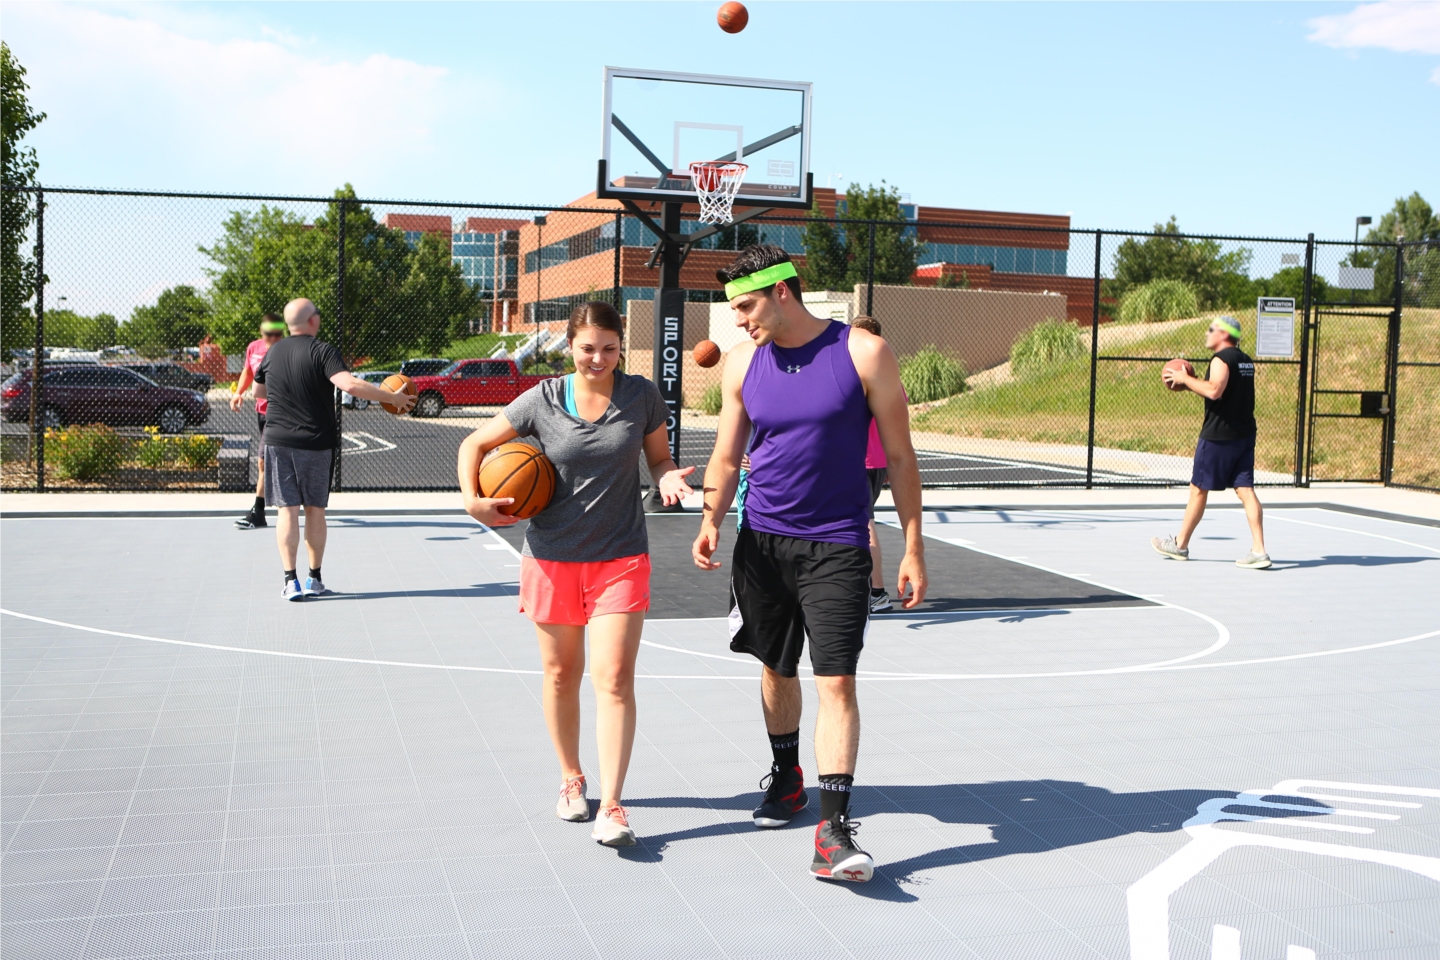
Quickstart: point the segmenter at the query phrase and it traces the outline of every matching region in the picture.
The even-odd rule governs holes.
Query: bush
[[[696,402],[696,408],[707,415],[718,415],[722,409],[723,397],[720,384],[713,384],[701,394]]]
[[[141,466],[150,469],[159,469],[175,459],[176,451],[167,437],[160,436],[158,427],[145,427],[147,436],[135,445],[134,456]]]
[[[961,393],[965,387],[966,369],[961,361],[943,354],[933,345],[928,345],[901,363],[901,380],[911,403],[921,403],[939,400]]]
[[[1046,319],[1025,333],[1013,344],[1010,354],[1011,372],[1016,376],[1026,376],[1040,372],[1051,366],[1084,355],[1085,349],[1078,327],[1073,323],[1064,320]]]
[[[171,442],[176,446],[179,458],[190,469],[199,469],[211,466],[215,461],[221,442],[219,438],[201,435],[189,435],[191,436],[172,438]]]
[[[58,477],[65,479],[90,480],[118,471],[129,443],[109,427],[101,424],[46,430],[46,453]]]
[[[1121,299],[1117,318],[1120,323],[1146,323],[1194,317],[1200,313],[1199,297],[1194,287],[1184,281],[1171,279],[1157,279],[1128,291]]]

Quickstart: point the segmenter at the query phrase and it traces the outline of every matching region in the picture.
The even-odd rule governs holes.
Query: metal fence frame
[[[6,186],[35,194],[34,228],[37,281],[34,295],[35,335],[33,361],[35,368],[30,424],[36,469],[34,492],[46,492],[44,426],[37,412],[43,408],[45,300],[45,194],[336,204],[338,211],[336,338],[342,354],[351,359],[346,327],[345,296],[346,265],[345,220],[350,206],[421,207],[532,213],[543,230],[544,216],[556,212],[613,215],[615,223],[613,303],[621,308],[621,268],[625,218],[635,215],[610,207],[450,202],[301,196]],[[1310,476],[1307,459],[1314,405],[1317,302],[1312,298],[1316,244],[1337,245],[1342,241],[1317,241],[1312,233],[1304,239],[1187,234],[1173,235],[1177,240],[1286,244],[1304,246],[1304,295],[1298,307],[1300,340],[1296,359],[1256,361],[1298,367],[1293,481],[1286,485],[1309,486]],[[1109,480],[1095,476],[1097,374],[1101,363],[1147,361],[1163,362],[1166,358],[1101,353],[1103,248],[1106,238],[1145,238],[1155,235],[1148,231],[1067,228],[1073,251],[1076,237],[1093,237],[1094,259],[1091,275],[1090,356],[1086,464],[1083,481],[1008,483],[1003,486],[1127,487],[1184,485],[1177,481]],[[1422,241],[1367,245],[1396,251],[1390,338],[1387,350],[1389,395],[1396,410],[1402,409],[1403,399],[1396,393],[1401,368],[1440,368],[1440,362],[1401,359],[1406,250],[1431,250],[1436,246]],[[1001,232],[1063,232],[1055,227],[919,221],[881,221],[837,216],[825,220],[844,229],[864,228],[868,233],[864,312],[874,310],[876,238],[877,228],[939,228]],[[1396,415],[1392,412],[1384,428],[1386,437],[1380,479],[1387,484],[1428,490],[1440,487],[1396,482],[1391,475]],[[344,487],[344,454],[336,450],[333,489],[365,490],[390,488]],[[809,217],[772,214],[754,218],[750,223],[805,224]],[[337,426],[345,415],[337,400]],[[1368,300],[1363,306],[1380,306]],[[406,489],[450,489],[454,487]]]

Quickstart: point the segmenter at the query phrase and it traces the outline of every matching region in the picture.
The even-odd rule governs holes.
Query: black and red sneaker
[[[816,827],[814,855],[810,872],[817,877],[855,882],[864,882],[870,880],[874,871],[874,862],[872,857],[856,845],[853,838],[861,823],[851,820],[845,814],[840,814],[829,820],[823,821]]]
[[[808,805],[808,795],[804,787],[803,771],[798,765],[783,771],[777,764],[772,763],[771,773],[760,781],[760,786],[766,790],[762,803],[753,812],[754,824],[760,828],[775,828],[787,825],[793,817]]]

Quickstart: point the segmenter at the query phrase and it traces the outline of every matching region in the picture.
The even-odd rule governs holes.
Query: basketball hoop
[[[690,175],[698,196],[701,222],[711,224],[728,223],[733,221],[733,204],[748,167],[745,163],[708,161],[689,164]]]

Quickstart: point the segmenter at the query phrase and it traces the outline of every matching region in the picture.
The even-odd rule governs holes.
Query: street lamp
[[[1361,225],[1370,225],[1372,222],[1372,218],[1368,216],[1357,216],[1355,223],[1355,230],[1354,249],[1358,253],[1358,231]]]
[[[536,299],[534,307],[534,317],[538,343],[538,336],[540,320],[541,299],[541,285],[544,267],[543,242],[543,229],[547,219],[546,215],[536,215],[533,221],[537,227],[536,271]]]

